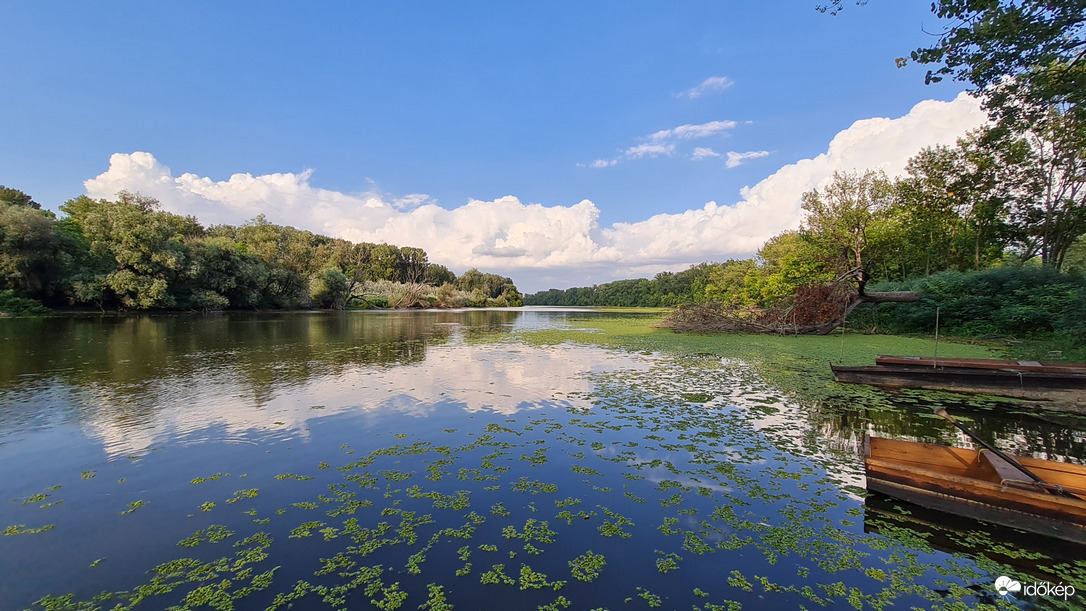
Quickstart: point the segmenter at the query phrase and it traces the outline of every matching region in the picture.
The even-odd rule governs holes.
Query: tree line
[[[646,306],[719,303],[734,310],[774,308],[795,297],[797,289],[845,277],[855,278],[861,293],[869,280],[935,287],[941,282],[916,282],[944,274],[957,279],[950,283],[990,292],[986,287],[1016,285],[1002,281],[992,283],[988,269],[1022,269],[1019,284],[1038,290],[1038,279],[1059,287],[1048,301],[1071,305],[1083,282],[1055,281],[1062,272],[1086,272],[1086,111],[1081,104],[1086,93],[1086,28],[1082,0],[935,0],[930,9],[948,25],[936,33],[932,43],[895,60],[899,68],[911,62],[932,66],[924,78],[930,84],[947,77],[969,83],[989,115],[990,123],[958,140],[954,146],[926,147],[909,160],[904,176],[891,179],[877,169],[836,173],[825,187],[804,193],[801,204],[806,216],[798,230],[784,232],[768,240],[753,259],[700,264],[682,272],[658,274],[654,279],[627,280],[589,287],[545,291],[527,296],[525,303],[541,305],[613,305]],[[845,0],[830,0],[818,9],[836,14],[845,6]],[[1039,275],[1027,269],[1033,264],[1047,270]]]
[[[958,140],[954,146],[927,147],[909,160],[904,176],[891,179],[878,170],[836,173],[827,186],[804,193],[801,203],[806,218],[799,229],[781,233],[768,240],[752,259],[703,263],[677,273],[664,272],[651,279],[624,280],[590,287],[549,290],[526,296],[525,303],[535,305],[665,306],[717,302],[730,306],[767,308],[793,295],[798,286],[829,281],[849,270],[861,269],[873,280],[887,282],[929,276],[942,271],[975,272],[991,268],[1038,265],[1058,271],[1086,272],[1086,173],[1083,166],[1084,134],[1067,134],[1072,128],[1058,115],[1039,132],[1016,133],[996,125],[979,129]]]
[[[525,304],[543,305],[661,306],[718,303],[735,312],[787,307],[801,287],[824,284],[846,276],[855,278],[861,292],[869,281],[878,284],[878,290],[916,290],[926,297],[923,305],[882,306],[896,315],[882,327],[908,331],[931,331],[936,307],[946,306],[956,331],[980,334],[1002,332],[1040,333],[1072,328],[1086,342],[1086,326],[1078,322],[1086,317],[1086,237],[1086,120],[1077,105],[1061,102],[1045,106],[1045,112],[1014,112],[1003,106],[990,124],[959,139],[954,145],[926,147],[908,161],[904,174],[893,179],[877,169],[836,173],[824,187],[806,192],[800,203],[805,215],[801,227],[770,238],[752,259],[702,263],[678,273],[663,272],[652,279],[626,280],[589,287],[545,291],[525,297]],[[1040,104],[1021,88],[1013,96],[997,87],[1001,103],[1022,109]],[[970,301],[968,290],[979,296]]]
[[[355,243],[269,222],[263,215],[245,224],[202,226],[195,218],[163,211],[155,199],[122,191],[114,201],[77,197],[60,206],[63,217],[44,209],[25,192],[0,186],[0,298],[11,304],[23,300],[24,308],[73,305],[122,310],[182,309],[186,310],[332,308],[363,306],[405,307],[520,306],[522,297],[511,279],[471,269],[459,277],[445,266],[430,262],[424,249],[383,244]]]

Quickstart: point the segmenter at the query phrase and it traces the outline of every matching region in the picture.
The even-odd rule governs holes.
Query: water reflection
[[[1011,454],[1049,460],[1079,462],[1086,461],[1086,422],[1080,416],[1026,411],[1012,403],[1004,402],[989,406],[978,405],[967,400],[946,395],[930,397],[889,392],[891,407],[860,400],[849,402],[826,402],[813,405],[807,418],[817,423],[829,444],[839,450],[858,452],[865,432],[883,436],[974,449],[977,442],[933,413],[934,406],[941,406],[981,438]]]
[[[65,420],[79,424],[102,443],[108,455],[135,455],[161,443],[214,425],[228,437],[241,438],[252,430],[304,436],[309,419],[350,410],[421,418],[438,410],[485,411],[505,414],[546,405],[588,408],[589,374],[608,369],[641,367],[647,357],[597,351],[572,346],[512,348],[478,340],[540,325],[548,315],[510,311],[469,311],[465,312],[227,314],[211,316],[80,317],[13,321],[3,329],[9,342],[0,363],[0,438],[49,425],[43,414],[65,413]]]

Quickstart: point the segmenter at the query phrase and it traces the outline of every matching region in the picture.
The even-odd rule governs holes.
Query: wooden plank
[[[1063,462],[1051,461],[1029,457],[1019,457],[1015,458],[1024,466],[1028,468],[1047,481],[1069,485],[1086,485],[1086,466]]]
[[[995,453],[988,451],[980,451],[981,458],[995,470],[1002,481],[1010,480],[1015,481],[1020,481],[1026,483],[1035,481],[1022,471]],[[1039,478],[1044,479],[1038,474],[1034,472]]]
[[[870,436],[865,436],[865,443],[870,447],[865,456],[940,471],[991,481],[1008,478],[1000,475],[997,468],[980,459],[981,454],[991,454],[987,452],[917,442]],[[1021,456],[1015,456],[1017,461],[1047,482],[1077,489],[1086,488],[1086,466]],[[1009,479],[1029,479],[1009,464],[1010,473],[1016,474]]]
[[[870,457],[891,462],[898,462],[928,467],[934,470],[947,469],[964,473],[976,470],[979,465],[977,451],[971,450],[877,437],[870,437]]]

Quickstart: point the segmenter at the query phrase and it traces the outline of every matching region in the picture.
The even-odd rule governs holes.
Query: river
[[[975,523],[921,521],[889,499],[865,499],[863,469],[856,450],[865,430],[901,437],[955,439],[940,420],[914,408],[929,395],[836,389],[813,358],[785,355],[769,365],[747,352],[674,350],[605,336],[607,325],[648,326],[650,314],[526,309],[471,311],[177,314],[0,319],[0,591],[0,608],[109,609],[118,604],[154,609],[183,605],[221,608],[540,609],[745,609],[837,606],[910,608],[986,603],[1009,608],[1077,601],[1001,598],[991,586],[998,575],[1086,584],[1081,549],[1032,549],[1015,534]],[[1081,423],[980,402],[962,404],[970,423],[1011,450],[1082,462]]]

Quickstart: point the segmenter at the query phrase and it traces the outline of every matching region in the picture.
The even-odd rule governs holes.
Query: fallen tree
[[[727,307],[719,303],[712,303],[678,307],[656,327],[671,329],[676,332],[706,332],[800,334],[826,335],[845,322],[849,314],[862,303],[899,303],[920,301],[920,293],[911,291],[879,292],[865,292],[867,274],[861,269],[853,269],[828,284],[811,284],[798,287],[793,296],[768,309]]]

